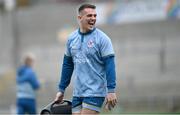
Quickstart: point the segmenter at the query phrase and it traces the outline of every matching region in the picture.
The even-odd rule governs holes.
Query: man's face
[[[93,29],[95,25],[96,21],[96,17],[97,15],[95,9],[90,8],[86,8],[82,11],[81,11],[80,15],[78,17],[80,23],[80,27],[81,26],[83,30],[88,31]]]

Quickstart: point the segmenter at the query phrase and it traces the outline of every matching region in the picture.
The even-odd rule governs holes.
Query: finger
[[[57,97],[54,101],[54,102],[59,103],[59,101]]]
[[[114,99],[112,102],[113,107],[115,107],[116,103],[116,101]]]
[[[108,102],[108,98],[105,98],[105,106]]]
[[[63,100],[58,96],[57,95],[54,101],[58,103],[59,103]]]
[[[111,106],[108,102],[105,106],[105,109],[109,111],[113,108]]]
[[[115,103],[117,103],[117,97],[115,100]]]
[[[108,110],[111,110],[112,109],[111,104],[108,104]]]
[[[114,107],[113,103],[111,99],[109,99],[108,104],[109,109],[112,109]]]
[[[117,103],[117,101],[116,97],[113,101],[114,105],[118,104]]]
[[[58,100],[57,96],[54,100],[54,101],[58,101]]]
[[[112,107],[113,109],[115,105],[113,101],[113,99],[110,103],[110,104]]]
[[[115,105],[116,107],[117,102],[116,98],[115,100],[114,98],[111,102],[111,103],[114,109]]]
[[[108,108],[108,104],[106,102],[105,109],[108,110],[110,110]]]

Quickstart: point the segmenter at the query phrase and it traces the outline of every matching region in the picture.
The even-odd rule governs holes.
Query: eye
[[[87,17],[96,17],[98,15],[96,14],[88,14]]]
[[[88,14],[87,17],[92,17],[92,14]]]

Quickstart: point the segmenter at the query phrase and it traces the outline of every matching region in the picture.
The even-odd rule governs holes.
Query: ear
[[[78,17],[78,20],[81,20],[82,16],[78,15],[77,19]]]

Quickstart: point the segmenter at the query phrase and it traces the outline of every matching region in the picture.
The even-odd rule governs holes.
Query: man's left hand
[[[116,93],[108,93],[106,97],[106,105],[105,105],[107,110],[108,108],[110,110],[116,106],[117,102],[117,100]]]

